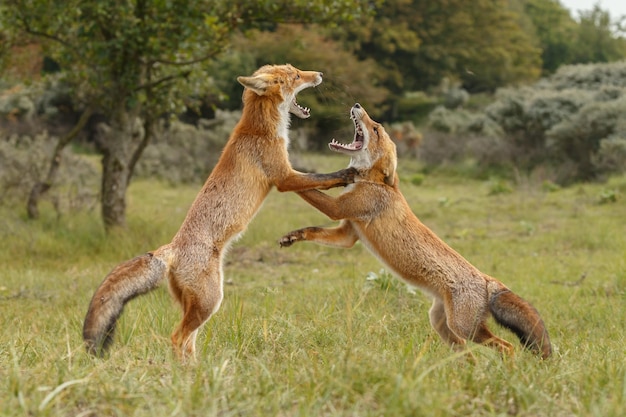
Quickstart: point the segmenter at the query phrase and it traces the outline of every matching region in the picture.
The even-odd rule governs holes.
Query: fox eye
[[[373,128],[373,129],[377,136],[379,135],[378,127],[376,126],[374,127]]]
[[[295,80],[296,79],[297,80],[301,78],[300,75],[301,74],[296,74]]]

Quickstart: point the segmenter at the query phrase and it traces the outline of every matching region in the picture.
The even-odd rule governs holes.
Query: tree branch
[[[51,188],[61,164],[62,158],[62,152],[72,139],[77,136],[95,110],[95,106],[91,103],[83,112],[75,126],[64,136],[58,141],[51,159],[50,167],[45,180],[36,182],[30,192],[27,204],[27,214],[30,219],[35,219],[39,217],[38,203],[41,197]]]
[[[180,78],[184,78],[188,77],[191,71],[187,71],[177,74],[169,75],[158,80],[149,82],[138,86],[133,91],[148,90],[154,88],[164,83]]]
[[[20,13],[18,13],[17,18],[18,21],[21,22],[23,29],[26,33],[34,36],[43,38],[51,40],[59,43],[69,48],[71,46],[68,42],[57,36],[44,32],[39,31],[32,29],[29,23],[25,17]]]
[[[152,62],[157,63],[166,65],[177,66],[183,66],[190,65],[205,61],[211,59],[217,55],[217,54],[223,50],[219,48],[214,48],[216,49],[212,50],[207,54],[201,57],[194,58],[187,61],[173,61],[162,59],[157,59]]]

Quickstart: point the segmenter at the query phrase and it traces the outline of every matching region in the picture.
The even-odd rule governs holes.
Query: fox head
[[[394,185],[396,181],[397,156],[395,143],[391,139],[381,124],[371,119],[366,110],[357,102],[352,108],[350,114],[355,126],[355,134],[352,144],[341,144],[334,139],[328,144],[331,150],[349,155],[351,159],[350,166],[356,168],[359,172],[359,176],[375,182],[383,182],[388,185]]]
[[[279,101],[278,105],[281,109],[293,114],[300,118],[304,119],[310,117],[310,109],[301,106],[297,103],[296,98],[297,94],[305,88],[314,87],[318,85],[322,82],[322,73],[314,71],[303,71],[296,68],[291,65],[287,64],[285,65],[266,65],[260,68],[251,76],[241,76],[237,78],[238,82],[246,87],[243,98],[246,103],[246,95],[253,94],[258,96],[262,96]]]

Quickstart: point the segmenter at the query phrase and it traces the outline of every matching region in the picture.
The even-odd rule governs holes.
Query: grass
[[[129,230],[105,237],[97,212],[71,214],[59,218],[45,206],[40,221],[26,221],[19,208],[0,207],[0,416],[79,416],[396,416],[400,415],[457,416],[621,416],[626,408],[625,323],[626,277],[626,177],[618,177],[605,184],[581,185],[549,192],[539,185],[518,185],[509,193],[490,193],[493,183],[427,175],[419,186],[411,183],[415,167],[402,165],[403,192],[421,220],[483,271],[499,278],[540,310],[555,346],[555,355],[545,362],[518,348],[515,357],[503,359],[487,348],[472,346],[478,364],[471,365],[444,346],[428,325],[429,299],[391,278],[361,245],[349,250],[335,250],[306,243],[281,250],[275,242],[286,231],[309,225],[327,225],[332,223],[292,194],[272,193],[244,236],[227,256],[225,300],[219,312],[207,323],[198,339],[199,360],[193,365],[179,365],[171,353],[169,337],[181,314],[164,287],[129,304],[121,318],[114,345],[107,359],[92,358],[84,352],[81,339],[82,318],[95,288],[114,264],[167,242],[176,231],[199,186],[170,187],[153,181],[136,181],[129,190]],[[343,166],[344,158],[304,156],[300,162],[329,170]],[[513,335],[492,325],[498,334],[520,346]]]

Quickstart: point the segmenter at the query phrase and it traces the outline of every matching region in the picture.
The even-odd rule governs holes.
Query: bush
[[[425,133],[424,146],[427,150],[421,153],[431,160],[427,162],[441,161],[440,155],[453,155],[455,159],[474,158],[481,164],[494,164],[498,166],[513,164],[519,169],[528,172],[548,166],[553,174],[552,180],[562,184],[574,181],[599,179],[612,172],[623,172],[626,164],[624,145],[626,138],[626,62],[618,63],[569,66],[562,68],[554,75],[528,87],[498,90],[495,101],[486,107],[483,113],[472,113],[463,109],[451,110],[439,106],[429,115],[428,128],[459,138],[443,140],[435,135],[437,145],[446,145],[433,153],[431,136]],[[474,146],[472,137],[481,139]],[[485,138],[493,139],[491,145]],[[456,141],[454,148],[448,145]]]
[[[240,112],[230,112],[217,110],[215,118],[210,120],[202,119],[198,122],[198,127],[175,121],[168,126],[163,126],[157,132],[153,140],[146,148],[135,169],[135,175],[142,177],[157,177],[173,184],[182,183],[201,182],[205,180],[220,156],[221,151],[240,116]]]
[[[622,173],[626,172],[626,134],[622,134],[622,137],[614,136],[600,141],[600,147],[594,158],[593,157],[592,162],[600,174],[609,173]]]
[[[463,128],[469,124],[472,117],[471,113],[462,109],[458,110],[452,110],[443,106],[439,106],[428,115],[428,127],[436,131],[446,133],[465,133]]]
[[[50,136],[45,131],[31,136],[14,134],[6,137],[0,136],[0,201],[4,204],[26,204],[27,199],[34,184],[44,178],[49,168],[50,159],[57,142],[56,138]],[[63,160],[53,187],[45,195],[43,201],[50,201],[59,215],[81,209],[91,209],[96,206],[98,199],[99,175],[95,165],[83,157],[73,154],[70,149],[66,149],[62,155]]]
[[[395,102],[395,108],[392,115],[394,120],[409,120],[415,123],[419,124],[426,120],[431,112],[440,104],[440,100],[425,93],[417,91],[418,92],[407,92]]]
[[[453,133],[461,135],[480,135],[490,137],[501,137],[505,134],[503,130],[492,118],[480,113],[476,113],[461,109],[453,110],[447,108],[443,106],[438,106],[434,111],[429,114],[427,126],[431,129],[440,132],[449,133]]]
[[[64,125],[72,125],[77,117],[74,113],[73,104],[70,97],[69,88],[59,76],[49,76],[28,86],[18,85],[0,94],[0,123],[10,130],[18,131],[31,128],[30,124],[46,125],[46,129],[54,136],[63,132],[68,128]],[[40,127],[37,131],[42,131]]]
[[[397,150],[397,154],[401,157],[405,155],[415,156],[423,138],[421,133],[420,133],[412,122],[409,121],[405,122],[391,124],[388,130],[390,136],[396,145]]]
[[[513,166],[515,155],[519,153],[510,143],[504,139],[493,136],[487,136],[471,134],[459,135],[433,131],[425,131],[422,143],[417,152],[418,158],[425,165],[427,170],[431,170],[441,166],[456,166],[456,170],[461,170],[464,175],[470,175],[481,178],[486,178],[494,174],[507,176]]]
[[[547,89],[526,89],[516,90],[503,90],[499,92],[497,100],[486,108],[485,112],[495,123],[499,125],[508,136],[515,139],[522,147],[530,149],[545,146],[545,132],[549,129],[562,121],[570,118],[583,106],[592,99],[592,94],[588,92],[573,90],[556,91]]]
[[[574,89],[594,91],[598,91],[608,87],[616,87],[621,90],[626,86],[626,61],[592,64],[567,65],[560,67],[556,73],[549,78],[538,83],[538,87],[546,86],[548,88],[558,90]]]
[[[550,129],[547,133],[554,154],[562,158],[567,158],[576,166],[572,177],[566,180],[591,180],[599,178],[604,173],[622,171],[625,161],[626,123],[623,118],[626,113],[626,99],[609,101],[593,102],[583,107],[576,117],[566,120]]]
[[[469,101],[469,93],[464,89],[458,87],[454,87],[448,89],[444,94],[444,106],[449,109],[454,109],[462,107]]]
[[[466,140],[461,136],[439,131],[426,131],[421,145],[418,149],[418,158],[430,168],[437,166],[460,162],[466,155]]]
[[[420,160],[430,168],[440,165],[459,164],[469,161],[473,168],[473,175],[484,177],[488,173],[510,167],[519,151],[515,144],[506,140],[502,128],[498,125],[492,119],[481,113],[473,113],[462,109],[452,110],[440,106],[429,115],[428,126],[429,130],[424,133],[424,139],[418,153]]]

